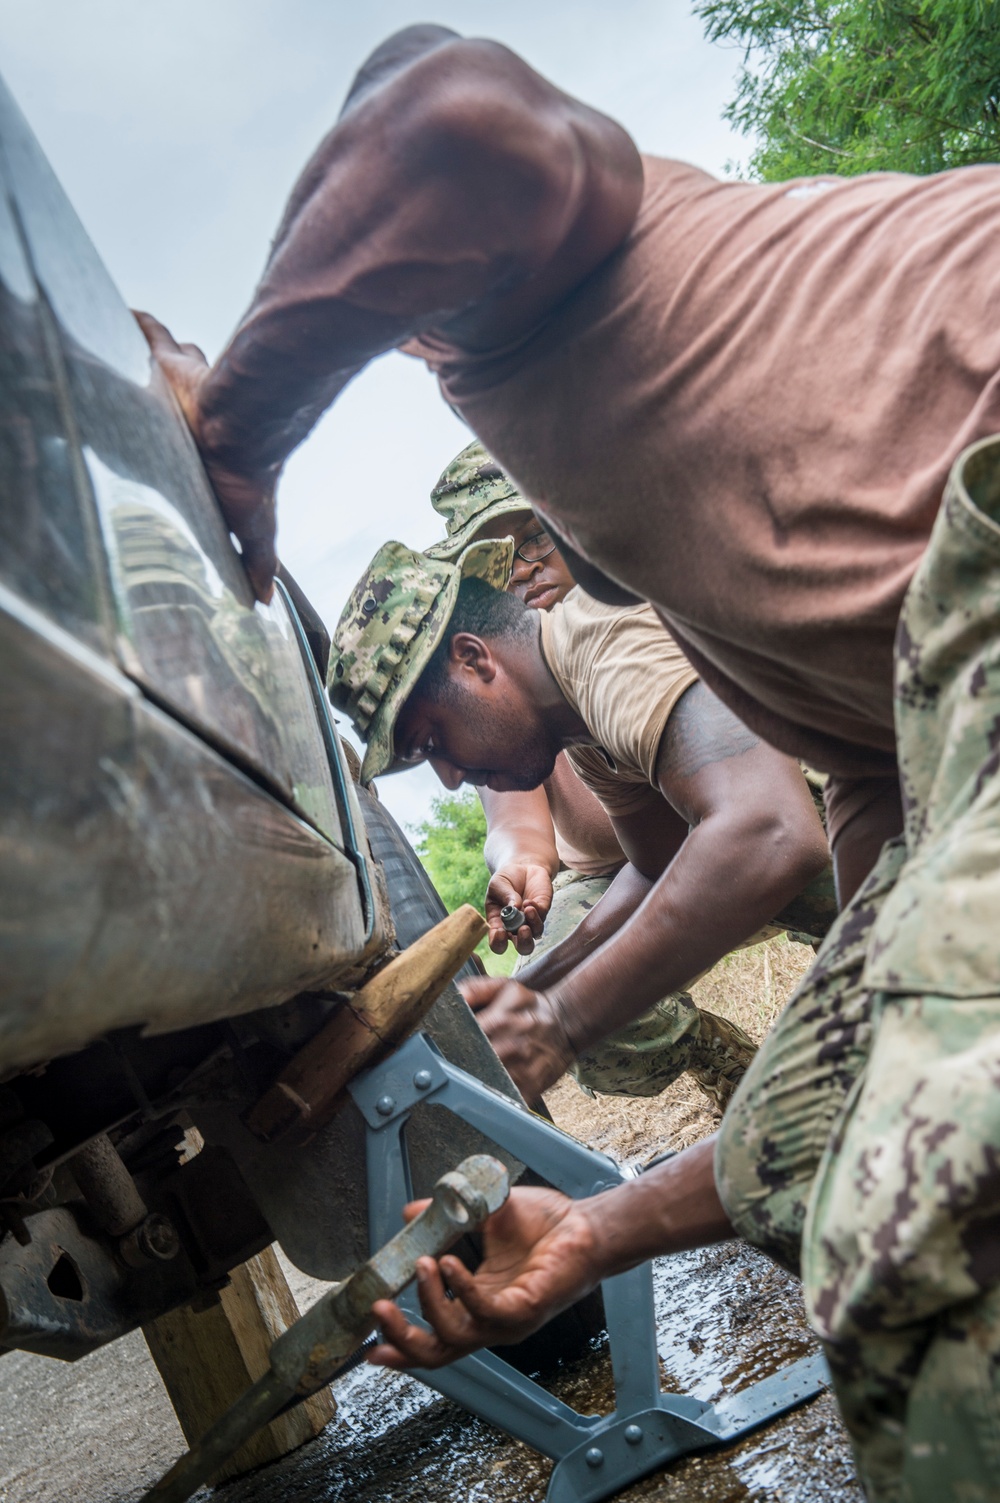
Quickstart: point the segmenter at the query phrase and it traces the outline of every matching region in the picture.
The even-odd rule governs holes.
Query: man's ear
[[[471,633],[458,632],[453,636],[449,649],[449,663],[459,670],[473,673],[478,680],[484,684],[492,682],[496,675],[498,667],[497,660],[486,642]]]

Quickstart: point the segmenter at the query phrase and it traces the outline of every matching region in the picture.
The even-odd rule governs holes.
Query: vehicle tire
[[[357,788],[373,855],[383,865],[398,945],[404,949],[447,915],[447,910],[413,848],[390,813],[371,791]],[[544,1375],[584,1356],[606,1330],[603,1301],[598,1288],[520,1344],[497,1348],[497,1354],[524,1373]],[[522,1099],[480,1030],[468,1030],[467,1015],[460,1050],[449,1047],[449,1040],[436,1039],[450,1059],[486,1083],[518,1100]],[[476,1239],[469,1238],[456,1250],[472,1268],[480,1259]],[[517,1182],[544,1186],[548,1182],[527,1168]],[[482,1043],[469,1061],[469,1033]],[[479,974],[471,964],[465,965],[457,978]]]

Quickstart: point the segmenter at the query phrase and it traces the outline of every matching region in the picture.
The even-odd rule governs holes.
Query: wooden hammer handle
[[[463,905],[388,963],[297,1053],[244,1119],[252,1133],[269,1142],[296,1126],[312,1135],[333,1117],[345,1087],[358,1073],[413,1032],[461,966],[467,961],[488,929],[483,917],[469,905]]]

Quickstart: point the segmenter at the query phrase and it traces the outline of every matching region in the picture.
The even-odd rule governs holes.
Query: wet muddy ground
[[[315,1441],[281,1462],[229,1485],[216,1496],[225,1503],[461,1503],[541,1503],[552,1464],[404,1376],[362,1368],[337,1385],[339,1415]],[[133,1503],[182,1450],[182,1438],[141,1338],[135,1335],[72,1366],[14,1352],[0,1360],[0,1498],[9,1503]],[[660,1261],[655,1270],[658,1335],[665,1387],[709,1399],[738,1391],[812,1348],[794,1282],[763,1258],[733,1243]],[[671,1503],[732,1503],[748,1499],[790,1503],[862,1503],[846,1443],[831,1397],[825,1395],[731,1446],[681,1460],[619,1494],[623,1501],[671,1499]],[[551,1387],[582,1413],[607,1411],[611,1397],[609,1362],[599,1350],[559,1375]],[[317,1288],[297,1278],[299,1303],[306,1304]]]

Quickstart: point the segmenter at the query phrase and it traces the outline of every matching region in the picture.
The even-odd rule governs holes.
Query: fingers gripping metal
[[[146,1495],[144,1503],[183,1503],[261,1426],[331,1381],[350,1359],[353,1352],[375,1326],[371,1305],[378,1299],[397,1297],[415,1277],[418,1258],[442,1254],[503,1204],[510,1190],[506,1167],[488,1155],[474,1155],[438,1180],[430,1203],[414,1220],[401,1229],[347,1280],[331,1289],[273,1343],[269,1370]]]
[[[611,1416],[581,1415],[490,1351],[481,1352],[439,1370],[414,1373],[426,1384],[556,1461],[547,1494],[548,1503],[596,1503],[652,1470],[685,1453],[733,1439],[820,1392],[830,1380],[822,1355],[806,1357],[718,1405],[661,1391],[651,1269],[647,1263],[602,1283],[617,1404]],[[419,1103],[428,1101],[453,1113],[571,1197],[582,1198],[623,1183],[630,1175],[610,1158],[592,1150],[521,1105],[497,1093],[445,1059],[426,1035],[417,1034],[379,1065],[357,1077],[347,1088],[366,1123],[369,1238],[376,1247],[399,1225],[402,1206],[413,1197],[404,1135],[407,1120]],[[398,1301],[412,1320],[421,1321],[417,1301],[409,1294]]]

